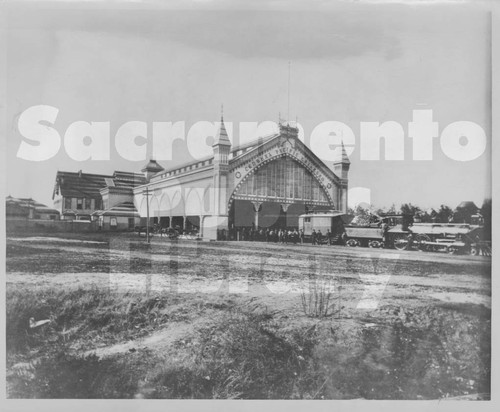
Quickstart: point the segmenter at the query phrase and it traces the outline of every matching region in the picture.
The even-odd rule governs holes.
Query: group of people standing
[[[259,241],[286,244],[293,243],[291,244],[305,243],[305,238],[303,230],[295,228],[273,228],[247,227],[245,228],[237,228],[218,231],[218,240]],[[314,229],[310,238],[313,245],[332,244],[337,240],[328,229],[324,235],[320,230],[316,231]]]
[[[311,240],[313,245],[317,245],[326,244],[330,245],[334,243],[337,239],[333,235],[329,229],[327,229],[326,233],[324,236],[320,229],[316,232],[315,228],[314,230],[313,228],[311,235]]]
[[[282,243],[284,244],[291,243],[295,244],[299,242],[303,243],[304,239],[304,235],[302,230],[298,231],[295,228],[294,230],[288,229],[284,229],[272,230],[273,229],[266,231],[266,242]]]
[[[287,244],[288,243],[303,243],[304,235],[302,230],[298,231],[297,229],[283,228],[276,229],[270,228],[255,228],[242,228],[236,230],[236,240],[249,241],[262,241]]]

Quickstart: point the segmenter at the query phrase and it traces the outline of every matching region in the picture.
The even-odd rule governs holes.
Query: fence
[[[82,221],[62,220],[17,219],[6,219],[6,233],[33,232],[92,232],[97,230],[97,222]]]

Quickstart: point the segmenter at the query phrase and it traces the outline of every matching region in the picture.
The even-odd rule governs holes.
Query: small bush
[[[334,297],[334,280],[330,277],[320,277],[314,275],[310,277],[309,288],[309,292],[301,292],[301,301],[304,314],[310,317],[321,318],[331,316],[334,314],[335,305],[333,301]]]

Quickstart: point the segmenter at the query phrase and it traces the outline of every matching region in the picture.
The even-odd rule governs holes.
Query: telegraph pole
[[[288,108],[287,119],[287,126],[289,126],[290,118],[290,87],[291,69],[291,61],[289,61],[288,64],[288,99],[287,103],[288,105],[287,110]]]

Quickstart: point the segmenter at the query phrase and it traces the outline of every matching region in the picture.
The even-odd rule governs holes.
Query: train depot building
[[[146,182],[133,188],[133,201],[141,217],[149,216],[151,221],[163,227],[179,228],[184,231],[196,230],[203,239],[217,239],[221,232],[236,231],[246,228],[298,228],[299,216],[307,212],[334,209],[347,213],[348,174],[350,162],[343,146],[338,160],[327,165],[314,154],[298,137],[298,129],[290,124],[280,124],[278,133],[263,137],[248,144],[232,147],[222,118],[221,125],[214,140],[212,157],[196,161],[168,170],[164,169],[153,159],[142,169]]]
[[[185,232],[197,232],[200,237],[207,240],[220,238],[220,234],[251,228],[273,229],[298,228],[300,215],[314,211],[338,210],[347,213],[348,174],[350,162],[343,146],[338,160],[326,165],[298,138],[298,129],[290,124],[280,124],[278,132],[233,148],[229,138],[222,118],[221,124],[213,143],[213,156],[167,170],[152,158],[139,173],[116,171],[111,175],[57,171],[53,194],[54,206],[64,220],[93,222],[96,230],[132,230],[138,226],[145,226],[149,215],[149,226],[158,225],[163,228],[173,228]]]

